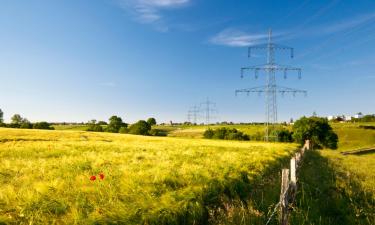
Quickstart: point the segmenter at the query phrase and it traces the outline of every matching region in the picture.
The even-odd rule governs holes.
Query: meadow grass
[[[263,134],[265,128],[264,125],[242,125],[238,124],[236,125],[209,125],[211,126],[203,125],[192,125],[170,126],[157,126],[157,129],[159,129],[167,131],[169,137],[173,137],[194,138],[203,138],[203,134],[208,128],[212,129],[216,129],[223,128],[223,127],[232,129],[234,128],[239,130],[246,134],[251,136],[256,134],[259,133]]]
[[[375,154],[371,153],[358,155],[342,155],[341,152],[345,151],[371,147],[375,146],[375,130],[368,130],[358,127],[364,123],[356,124],[347,123],[339,124],[332,124],[335,131],[339,137],[339,148],[336,150],[325,150],[307,152],[305,159],[300,172],[299,189],[297,193],[297,200],[291,220],[291,224],[363,224],[370,225],[375,224]]]
[[[215,212],[226,202],[236,199],[243,203],[248,198],[262,199],[257,190],[264,188],[265,175],[280,169],[280,165],[297,147],[293,144],[271,144],[256,142],[222,141],[218,140],[198,140],[164,137],[148,137],[119,134],[95,133],[80,131],[51,131],[11,129],[1,128],[0,133],[0,223],[13,224],[206,224],[216,216]],[[253,201],[254,215],[264,217],[267,210],[259,201]],[[103,172],[105,176],[104,180],[91,181],[89,177]],[[277,202],[277,194],[272,200]]]

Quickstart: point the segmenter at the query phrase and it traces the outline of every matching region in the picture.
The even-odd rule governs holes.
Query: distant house
[[[355,119],[359,119],[363,118],[364,115],[360,112],[360,113],[355,114],[354,117]]]
[[[333,120],[337,118],[337,116],[333,116],[331,115],[326,118],[329,120]]]
[[[352,120],[352,116],[348,115],[346,115],[345,117],[344,115],[344,120],[347,121],[351,121]]]

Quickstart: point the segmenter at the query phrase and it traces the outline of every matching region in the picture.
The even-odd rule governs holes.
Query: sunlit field
[[[313,152],[308,152],[305,162],[302,167],[301,178],[299,182],[301,186],[297,196],[297,205],[292,217],[292,224],[360,224],[370,225],[375,224],[375,153],[368,153],[352,155],[342,155],[341,152],[366,148],[375,148],[375,130],[359,128],[360,125],[373,125],[375,124],[363,123],[356,124],[348,123],[333,123],[334,131],[339,135],[339,148],[336,150],[324,150]]]
[[[215,206],[224,198],[245,198],[251,195],[250,184],[273,167],[279,166],[281,160],[286,158],[297,149],[295,144],[271,144],[256,142],[221,141],[164,137],[150,137],[103,133],[94,133],[79,131],[47,131],[11,129],[2,128],[0,132],[0,223],[27,224],[102,224],[106,223],[139,224],[197,224],[207,222],[208,209]],[[100,179],[99,173],[104,174],[104,179]]]

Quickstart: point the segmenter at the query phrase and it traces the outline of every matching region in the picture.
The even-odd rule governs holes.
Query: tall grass
[[[372,130],[367,130],[359,128],[359,124],[333,124],[334,129],[337,133],[339,137],[339,149],[334,151],[332,150],[325,150],[308,152],[306,156],[305,161],[300,171],[299,189],[297,193],[297,201],[291,219],[291,224],[363,224],[370,225],[375,224],[375,154],[349,155],[343,155],[339,152],[355,149],[375,146],[375,132]]]
[[[12,129],[0,129],[0,223],[21,224],[185,224],[205,224],[217,217],[209,213],[221,208],[224,203],[237,199],[243,202],[251,197],[260,198],[255,192],[263,186],[256,187],[266,174],[270,174],[278,165],[294,151],[296,145],[288,144],[273,144],[227,141],[200,140],[137,136],[105,133],[92,133],[80,131],[47,131]],[[89,177],[101,173],[105,174],[104,180],[91,181]],[[254,204],[255,212],[263,209]]]

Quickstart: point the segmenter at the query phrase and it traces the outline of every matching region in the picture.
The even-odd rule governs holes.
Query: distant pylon
[[[277,86],[276,83],[276,71],[284,71],[284,79],[287,79],[287,71],[297,71],[299,80],[301,77],[301,69],[299,68],[289,66],[279,65],[275,63],[275,50],[290,50],[292,59],[294,54],[294,49],[290,47],[280,45],[272,43],[272,30],[269,30],[268,43],[249,47],[248,52],[248,56],[251,57],[251,50],[262,49],[267,51],[267,63],[263,65],[258,66],[246,67],[241,68],[241,78],[243,78],[244,70],[253,70],[255,73],[255,78],[258,78],[259,71],[266,71],[266,85],[262,86],[244,89],[236,90],[235,93],[243,92],[248,94],[253,92],[258,93],[265,93],[266,120],[265,123],[265,141],[277,141],[277,136],[276,136],[270,132],[274,130],[275,125],[277,122],[277,93],[281,93],[283,95],[286,93],[293,93],[294,96],[297,93],[302,93],[307,94],[307,92],[303,90],[294,89],[285,87]]]
[[[210,101],[208,97],[206,101],[201,103],[201,107],[202,106],[204,107],[202,108],[205,112],[205,124],[209,126],[210,124],[210,120],[212,116],[212,113],[217,111],[215,110],[217,109],[213,109],[216,107],[216,103]]]
[[[198,114],[200,111],[199,107],[196,105],[194,105],[188,112],[188,122],[193,124],[197,124]]]

